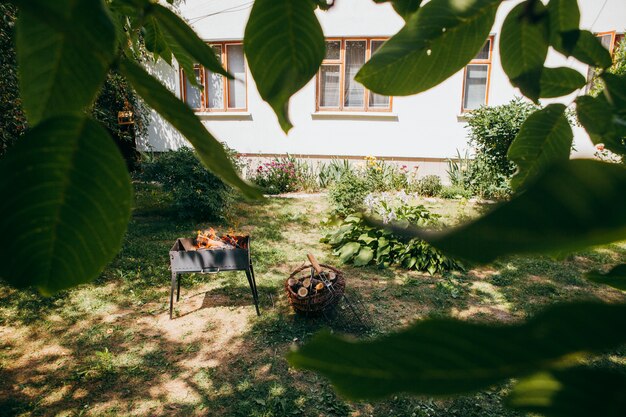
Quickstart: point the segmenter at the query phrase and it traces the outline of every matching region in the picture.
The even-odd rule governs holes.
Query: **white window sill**
[[[252,114],[249,112],[232,111],[226,112],[219,112],[194,112],[200,119],[228,120],[252,120]]]
[[[317,120],[335,120],[339,119],[350,120],[384,120],[397,121],[399,116],[395,113],[387,112],[379,112],[373,111],[369,112],[347,111],[319,111],[311,114],[312,119]]]

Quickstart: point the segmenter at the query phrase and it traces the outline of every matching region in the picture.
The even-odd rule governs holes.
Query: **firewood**
[[[309,278],[307,278],[302,281],[302,283],[303,287],[308,288],[311,286],[311,279]]]
[[[288,286],[292,287],[297,286],[295,285],[299,282],[297,280],[293,278],[289,278],[287,282]]]
[[[337,276],[335,272],[329,272],[327,276],[328,276],[329,281],[333,282],[334,281],[337,279]]]
[[[311,264],[317,273],[320,274],[322,273],[322,269],[321,267],[314,256],[315,255],[309,254],[307,254],[307,258],[308,258]]]
[[[302,297],[300,298],[305,298],[308,294],[309,292],[306,287],[301,287],[298,291],[298,296]]]
[[[324,284],[320,282],[315,286],[316,291],[319,291],[323,289],[324,288]]]

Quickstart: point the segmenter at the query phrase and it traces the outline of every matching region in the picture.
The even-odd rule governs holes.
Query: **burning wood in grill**
[[[208,249],[206,250],[219,249],[247,249],[247,240],[245,235],[237,235],[233,233],[229,233],[219,236],[215,229],[210,228],[207,230],[198,230],[195,240],[195,244],[196,250],[201,250]]]

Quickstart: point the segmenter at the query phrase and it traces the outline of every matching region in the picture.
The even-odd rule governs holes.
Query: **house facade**
[[[252,5],[252,0],[186,0],[179,9],[200,36],[213,47],[225,66],[237,78],[233,81],[196,67],[196,77],[204,86],[203,93],[188,83],[179,69],[160,62],[152,70],[158,78],[191,106],[213,135],[248,158],[264,158],[287,154],[310,159],[348,158],[357,160],[372,156],[419,166],[419,176],[434,174],[445,176],[446,160],[467,149],[466,113],[480,106],[505,104],[520,94],[509,82],[500,64],[499,49],[500,29],[506,14],[522,0],[507,0],[501,6],[489,38],[483,48],[468,66],[439,85],[423,93],[407,97],[387,97],[370,92],[352,78],[384,41],[400,30],[404,23],[388,3],[377,4],[370,0],[338,0],[328,12],[316,11],[328,42],[326,56],[316,77],[290,100],[290,114],[294,127],[287,135],[282,131],[272,110],[259,96],[246,63],[241,42]],[[611,51],[620,40],[626,27],[626,0],[579,0],[582,27],[596,33]],[[139,144],[140,149],[162,151],[187,145],[183,137],[153,112],[148,136]],[[576,156],[591,156],[595,150],[583,129],[574,127]],[[566,59],[550,50],[546,66],[569,66],[587,75],[589,68],[573,59]],[[569,104],[580,91],[558,101]]]

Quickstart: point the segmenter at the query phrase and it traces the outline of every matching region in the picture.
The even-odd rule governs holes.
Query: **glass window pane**
[[[200,109],[202,102],[202,93],[200,89],[190,83],[185,74],[185,79],[185,100],[188,105],[193,109]],[[195,74],[197,82],[201,85],[202,84],[201,77],[200,69],[195,67]]]
[[[489,38],[478,53],[474,58],[476,60],[490,60],[490,55],[491,41]]]
[[[488,65],[468,65],[466,69],[465,78],[465,82],[464,101],[463,106],[465,110],[473,110],[478,108],[482,105],[486,104],[487,80],[488,78]]]
[[[326,53],[324,59],[339,60],[340,58],[341,45],[341,41],[327,41],[326,44]]]
[[[340,65],[322,65],[320,72],[320,89],[319,106],[322,107],[339,108],[340,100]]]
[[[235,78],[235,80],[228,80],[228,108],[246,108],[246,79],[243,49],[243,45],[227,45],[227,54],[228,70]]]
[[[602,45],[608,50],[612,49],[611,48],[612,34],[607,34],[599,36],[598,36],[600,39]]]
[[[206,75],[208,94],[207,107],[211,109],[224,109],[224,77],[219,74],[216,74],[206,69]],[[222,62],[222,50],[220,45],[213,45],[212,47],[219,61]]]
[[[364,86],[354,81],[354,78],[364,63],[365,61],[366,45],[366,41],[346,41],[345,60],[345,69],[344,102],[344,107],[349,108],[364,108]]]
[[[377,93],[370,92],[369,99],[369,108],[389,108],[390,104],[390,97],[377,94]],[[385,42],[383,41],[371,40],[371,54],[373,55],[378,48]]]

